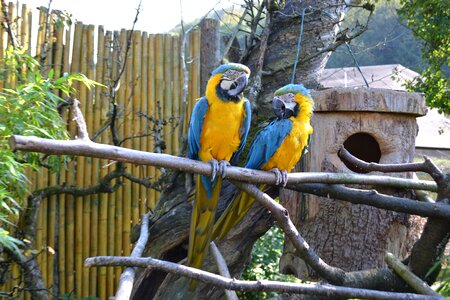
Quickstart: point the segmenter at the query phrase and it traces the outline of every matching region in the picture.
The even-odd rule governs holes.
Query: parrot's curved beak
[[[239,77],[233,82],[229,91],[228,92],[229,95],[232,96],[236,96],[243,92],[248,82],[248,75],[246,74],[244,74]]]
[[[273,109],[276,116],[281,119],[285,119],[290,118],[290,117],[295,115],[295,108],[297,104],[295,102],[291,101],[286,101],[278,97],[274,97],[272,104]]]

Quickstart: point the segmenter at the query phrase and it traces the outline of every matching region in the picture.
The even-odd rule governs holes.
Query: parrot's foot
[[[226,176],[226,169],[230,164],[228,161],[224,160],[218,161],[214,159],[212,159],[208,162],[210,163],[212,168],[211,177],[211,181],[214,181],[217,175],[223,178]]]
[[[281,170],[277,168],[274,168],[267,171],[274,173],[276,177],[276,182],[274,183],[278,186],[285,187],[287,183],[287,174],[288,174],[286,170]]]

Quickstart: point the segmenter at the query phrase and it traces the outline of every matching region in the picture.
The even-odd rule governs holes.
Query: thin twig
[[[148,257],[144,258],[137,258],[106,256],[95,257],[87,258],[84,263],[85,267],[102,266],[128,266],[145,268],[150,267],[190,278],[220,287],[226,289],[257,292],[264,291],[275,291],[281,293],[289,293],[313,295],[336,299],[340,297],[347,298],[376,299],[400,299],[421,300],[442,299],[437,297],[407,293],[388,292],[364,289],[352,288],[322,284],[296,283],[261,280],[257,281],[248,281],[232,279],[208,272],[171,262],[156,259]]]
[[[229,271],[225,260],[217,246],[216,246],[214,242],[210,242],[210,249],[213,256],[216,262],[219,272],[220,275],[226,278],[231,278],[230,272]],[[227,299],[230,300],[238,300],[238,298],[235,291],[225,289],[225,294]]]
[[[120,277],[118,288],[115,295],[115,300],[128,300],[130,297],[135,277],[135,269],[132,267],[127,267],[123,272]],[[141,257],[148,239],[149,235],[148,224],[149,226],[149,215],[145,214],[142,218],[141,230],[139,238],[130,256],[132,258],[137,258]]]

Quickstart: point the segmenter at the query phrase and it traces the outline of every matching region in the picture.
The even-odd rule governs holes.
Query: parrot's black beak
[[[229,95],[234,97],[242,93],[246,86],[248,82],[248,76],[247,74],[243,74],[234,81],[231,86],[228,92]]]
[[[274,112],[277,117],[281,119],[287,119],[296,114],[296,103],[294,102],[290,102],[284,101],[281,99],[277,97],[276,96],[273,100],[272,104]]]

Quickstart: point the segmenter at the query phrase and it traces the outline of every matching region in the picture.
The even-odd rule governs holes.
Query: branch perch
[[[226,278],[222,276],[201,270],[170,262],[147,257],[143,258],[115,257],[107,256],[99,256],[86,259],[84,264],[86,267],[99,266],[119,266],[140,267],[144,268],[151,267],[171,273],[183,276],[217,286],[225,289],[256,292],[263,291],[274,291],[282,293],[291,293],[313,295],[327,297],[331,299],[339,297],[350,298],[375,299],[398,299],[421,300],[442,299],[438,297],[408,293],[387,292],[327,285],[283,282],[261,280],[259,281],[246,281]]]
[[[96,143],[91,141],[75,140],[54,140],[35,137],[31,137],[16,135],[10,137],[9,144],[12,150],[18,150],[39,152],[56,155],[75,155],[102,158],[123,162],[145,165],[151,165],[157,167],[169,168],[185,172],[206,175],[211,175],[211,164],[166,154],[160,154],[141,151],[114,146]],[[288,174],[288,184],[314,182],[341,183],[353,183],[366,184],[370,182],[382,185],[381,178],[390,181],[389,186],[395,186],[394,182],[408,182],[408,187],[435,189],[436,186],[432,182],[402,179],[403,180],[396,179],[390,180],[394,177],[382,176],[362,175],[338,173],[297,173],[299,174]],[[274,185],[276,181],[274,173],[229,166],[227,169],[227,179],[242,181],[257,184],[265,183]],[[430,213],[424,214],[420,212],[432,209],[432,215],[441,218],[450,219],[450,206],[436,203],[423,203],[415,201],[406,201],[399,206],[397,211],[416,213],[422,216],[430,216]],[[420,208],[413,212],[409,211],[409,202]],[[370,201],[362,203],[368,205],[373,205]],[[384,195],[378,194],[378,197],[391,197]]]

